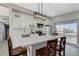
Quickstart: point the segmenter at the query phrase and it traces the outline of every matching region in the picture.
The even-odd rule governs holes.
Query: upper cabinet
[[[16,13],[13,13],[13,18],[12,22],[13,24],[13,28],[21,28],[21,20],[22,20],[20,15]]]
[[[33,16],[26,14],[25,14],[18,12],[14,12],[13,10],[13,18],[12,22],[13,24],[13,28],[29,28],[29,25],[35,24],[36,22],[35,18],[34,20],[33,17]]]

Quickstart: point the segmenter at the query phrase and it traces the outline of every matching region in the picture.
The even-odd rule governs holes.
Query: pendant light
[[[38,3],[38,11],[36,13],[36,10],[33,14],[33,18],[37,20],[41,20],[44,21],[47,19],[47,16],[43,14],[43,3]]]

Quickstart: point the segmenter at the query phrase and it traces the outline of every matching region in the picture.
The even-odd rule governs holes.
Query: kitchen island
[[[48,35],[45,35],[45,36],[32,36],[33,37],[17,38],[17,39],[13,39],[12,42],[13,43],[13,48],[19,47],[18,46],[26,47],[27,48],[27,54],[28,56],[31,56],[36,54],[33,53],[35,49],[36,46],[38,47],[36,49],[38,49],[46,45],[47,40],[52,40],[56,38],[60,38],[55,36],[48,36]],[[37,46],[38,45],[38,46]]]

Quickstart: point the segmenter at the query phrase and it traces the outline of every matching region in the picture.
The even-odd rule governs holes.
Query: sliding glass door
[[[69,43],[73,44],[77,44],[77,21],[73,20],[75,21],[71,21],[67,22],[69,21],[66,22],[56,23],[56,31],[60,36],[65,35],[67,39],[66,41]]]
[[[65,27],[64,31],[65,29],[65,35],[67,38],[68,40],[66,41],[73,44],[77,44],[77,23],[68,23],[70,24],[65,24],[64,29]]]

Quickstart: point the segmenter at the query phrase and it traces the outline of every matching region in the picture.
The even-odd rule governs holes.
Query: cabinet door
[[[46,35],[50,35],[50,25],[46,25],[45,27]]]
[[[19,15],[15,15],[14,13],[13,20],[13,27],[16,28],[21,28],[21,17]]]

